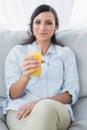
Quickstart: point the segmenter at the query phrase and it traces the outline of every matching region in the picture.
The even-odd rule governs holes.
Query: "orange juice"
[[[40,62],[40,68],[36,71],[30,74],[30,76],[40,76],[42,70],[41,59],[41,53],[39,52],[30,52],[27,54],[33,56],[37,59],[35,60],[39,60]]]

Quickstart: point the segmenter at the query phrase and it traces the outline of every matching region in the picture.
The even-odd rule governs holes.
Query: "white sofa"
[[[72,123],[70,128],[68,129],[71,130],[87,130],[87,96],[87,78],[86,80],[87,74],[87,40],[87,29],[83,29],[79,30],[71,30],[61,31],[56,34],[58,35],[56,35],[65,46],[69,46],[75,52],[76,56],[78,69],[80,82],[80,96],[78,101],[77,104],[74,105],[73,108],[75,115],[76,121]],[[26,38],[27,34],[25,32],[21,31],[0,31],[0,103],[1,105],[1,101],[5,99],[6,97],[5,83],[4,72],[4,62],[7,54],[11,48],[17,44],[20,44],[20,41],[25,38]],[[8,129],[5,122],[5,117],[2,113],[1,108],[0,106],[0,130],[8,130]]]

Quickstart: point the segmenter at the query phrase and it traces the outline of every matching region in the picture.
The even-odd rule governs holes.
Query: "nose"
[[[40,30],[45,30],[46,28],[45,24],[41,24],[40,26]]]

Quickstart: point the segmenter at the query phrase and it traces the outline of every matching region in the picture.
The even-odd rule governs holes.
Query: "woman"
[[[40,5],[40,6],[36,8],[31,17],[30,26],[30,33],[29,38],[22,44],[24,45],[18,45],[14,47],[8,55],[6,61],[6,84],[8,97],[7,108],[6,107],[7,111],[6,121],[8,126],[10,130],[63,130],[67,130],[70,125],[70,123],[74,120],[73,113],[71,106],[71,105],[75,104],[78,98],[79,94],[79,87],[77,69],[76,64],[75,57],[71,49],[67,47],[63,47],[60,43],[56,41],[55,35],[55,31],[57,30],[59,26],[59,22],[57,16],[57,15],[54,9],[48,5]],[[42,72],[40,76],[32,77],[29,75],[33,72],[34,72],[39,69],[40,65],[40,61],[39,63],[33,56],[29,56],[28,57],[27,52],[31,51],[29,47],[30,47],[30,44],[37,45],[37,44],[41,45],[42,51],[42,57],[43,61],[42,66]]]

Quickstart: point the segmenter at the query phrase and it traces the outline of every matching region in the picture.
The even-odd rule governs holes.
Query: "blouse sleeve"
[[[63,61],[64,63],[64,80],[61,93],[68,91],[71,96],[72,96],[72,100],[71,105],[75,104],[78,99],[79,95],[79,81],[77,68],[75,56],[73,52],[70,48],[66,47],[64,47]]]
[[[5,64],[5,78],[6,88],[7,92],[6,90],[8,98],[9,96],[9,90],[12,84],[16,82],[19,78],[21,74],[21,69],[19,63],[19,57],[17,52],[17,48],[15,46],[9,53],[6,59]]]

